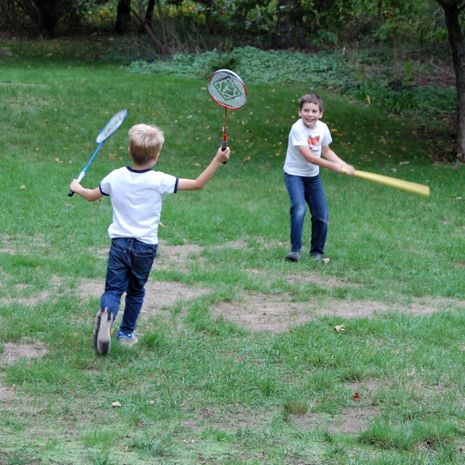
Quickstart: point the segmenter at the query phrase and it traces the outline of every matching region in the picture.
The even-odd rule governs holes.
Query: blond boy
[[[113,218],[108,230],[111,241],[104,292],[101,297],[96,326],[93,336],[93,342],[96,353],[106,354],[110,351],[111,340],[110,331],[119,309],[122,294],[126,293],[124,313],[116,338],[119,342],[126,345],[134,345],[138,340],[134,333],[145,295],[145,287],[158,247],[158,229],[162,207],[162,196],[178,192],[202,189],[215,173],[217,169],[229,159],[231,150],[219,148],[212,160],[202,173],[195,179],[178,178],[152,169],[158,160],[164,143],[164,134],[157,126],[138,124],[130,128],[128,152],[132,159],[132,165],[116,169],[104,177],[97,188],[89,189],[82,187],[76,179],[71,182],[70,189],[88,201],[96,201],[105,196],[110,196],[113,214]]]

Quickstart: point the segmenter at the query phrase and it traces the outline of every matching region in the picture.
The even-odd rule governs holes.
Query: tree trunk
[[[457,106],[456,134],[457,142],[457,159],[462,162],[465,162],[465,50],[463,36],[460,23],[460,10],[465,7],[465,3],[460,6],[458,1],[437,0],[443,9],[445,14],[445,18],[449,41],[451,49],[456,80]]]
[[[131,0],[119,0],[117,7],[117,14],[115,22],[114,31],[116,33],[123,33],[127,31],[130,22],[131,8]]]
[[[140,15],[140,14],[136,9],[132,8],[131,12],[135,18],[136,18],[140,25],[145,31],[149,37],[156,48],[156,52],[164,56],[168,52],[167,47],[165,41],[158,38],[153,26],[151,22],[147,22],[144,17]]]
[[[145,21],[147,22],[151,22],[153,18],[153,13],[155,4],[155,0],[149,0],[147,6],[145,17]]]

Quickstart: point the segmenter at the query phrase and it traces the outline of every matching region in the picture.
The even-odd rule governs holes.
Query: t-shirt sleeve
[[[322,141],[321,145],[324,146],[329,146],[332,142],[332,137],[329,129],[327,125],[325,125],[322,132]]]
[[[161,195],[173,194],[177,192],[178,183],[179,179],[175,176],[167,174],[162,172],[158,172],[158,177],[157,184],[158,190]]]
[[[110,196],[111,194],[111,173],[109,174],[103,178],[99,185],[99,189],[102,195],[106,196]]]
[[[299,129],[296,125],[293,125],[290,132],[290,141],[292,146],[306,146],[308,145],[307,138],[307,134],[303,131]]]

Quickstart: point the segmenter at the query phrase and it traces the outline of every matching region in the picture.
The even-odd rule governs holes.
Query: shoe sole
[[[111,341],[111,332],[112,320],[113,320],[111,312],[107,310],[101,310],[97,316],[97,324],[96,329],[94,333],[94,347],[97,353],[104,355],[110,351]]]

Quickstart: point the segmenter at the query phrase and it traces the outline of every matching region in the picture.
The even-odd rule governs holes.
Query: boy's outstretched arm
[[[75,178],[69,185],[70,190],[79,195],[85,199],[89,201],[95,201],[101,199],[103,196],[99,188],[91,189],[83,188],[79,182]]]
[[[182,190],[186,191],[191,190],[197,190],[202,189],[205,185],[213,176],[219,167],[224,163],[228,161],[230,154],[230,150],[228,146],[225,150],[220,147],[212,160],[205,170],[195,179],[180,178],[178,182],[178,190]]]

